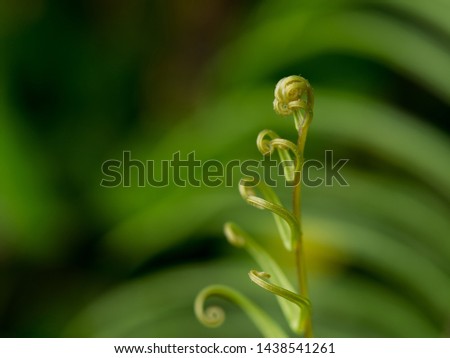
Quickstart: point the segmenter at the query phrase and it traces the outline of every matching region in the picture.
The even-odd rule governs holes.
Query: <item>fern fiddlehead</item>
[[[301,171],[304,160],[304,150],[307,132],[313,116],[313,91],[308,81],[301,76],[290,76],[280,80],[275,87],[274,111],[283,116],[293,115],[295,127],[298,134],[297,144],[279,137],[274,131],[266,129],[260,132],[257,138],[257,147],[263,156],[277,152],[283,165],[285,180],[293,185],[292,211],[285,208],[273,190],[263,182],[255,183],[247,179],[241,179],[239,186],[240,194],[245,201],[256,208],[272,212],[281,240],[288,251],[295,252],[298,284],[298,294],[275,260],[245,232],[233,223],[227,223],[224,228],[225,236],[232,245],[246,250],[264,271],[250,270],[249,277],[252,282],[276,296],[286,319],[293,333],[301,336],[312,337],[311,306],[308,295],[308,287],[302,240],[301,209]],[[240,293],[226,286],[215,285],[205,288],[197,297],[195,304],[195,312],[198,319],[207,326],[216,326],[221,324],[224,318],[223,310],[217,307],[210,307],[205,310],[204,305],[207,298],[212,295],[220,296],[239,305],[266,337],[287,336],[280,327],[262,310]],[[263,196],[258,196],[257,191]]]

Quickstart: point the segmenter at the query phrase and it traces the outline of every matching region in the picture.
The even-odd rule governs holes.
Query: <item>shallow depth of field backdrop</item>
[[[249,282],[246,271],[257,267],[245,253],[228,245],[221,231],[225,220],[234,220],[256,236],[291,271],[293,264],[282,248],[270,214],[250,207],[241,200],[235,184],[232,188],[185,187],[138,188],[136,172],[131,176],[132,188],[100,188],[102,162],[110,158],[121,159],[123,150],[130,150],[134,159],[161,161],[179,150],[183,159],[192,150],[200,160],[261,159],[254,142],[258,131],[270,127],[286,138],[294,138],[292,121],[275,115],[271,105],[275,83],[286,75],[301,74],[315,86],[315,114],[307,144],[306,158],[322,159],[326,149],[333,149],[336,157],[351,159],[343,173],[351,186],[309,188],[304,192],[304,228],[313,304],[315,334],[320,337],[441,337],[450,335],[449,113],[450,86],[450,2],[446,0],[423,0],[217,1],[121,1],[89,0],[77,1],[23,0],[0,3],[0,336],[6,337],[258,337],[258,331],[240,310],[224,302],[228,318],[222,327],[211,330],[198,324],[192,306],[195,294],[207,284],[226,283],[244,292],[280,321],[282,316],[274,297]]]

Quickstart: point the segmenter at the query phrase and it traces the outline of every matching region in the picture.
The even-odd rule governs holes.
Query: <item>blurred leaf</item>
[[[366,280],[349,278],[327,279],[313,281],[314,286],[313,291],[315,295],[313,299],[316,304],[315,311],[318,317],[317,330],[318,334],[323,337],[344,337],[348,336],[359,337],[394,337],[403,338],[426,337],[435,337],[440,335],[439,331],[424,313],[407,299],[379,285]],[[346,335],[345,326],[353,326],[358,328],[350,335]],[[371,328],[375,332],[370,332]]]
[[[62,253],[67,243],[57,237],[65,220],[65,209],[50,184],[51,176],[51,169],[35,137],[21,124],[13,110],[9,108],[5,89],[3,85],[0,89],[0,161],[4,170],[4,175],[0,175],[0,248],[31,260],[56,259],[58,254]],[[0,261],[3,256],[0,252]]]
[[[332,52],[347,53],[376,60],[432,90],[446,102],[450,103],[450,85],[446,79],[450,73],[450,51],[437,40],[417,28],[398,21],[381,13],[373,14],[368,12],[336,10],[325,11],[321,8],[313,9],[296,6],[291,9],[287,7],[285,13],[256,25],[237,41],[230,46],[218,59],[217,66],[221,81],[230,85],[242,83],[250,84],[272,73],[310,57]],[[429,65],[432,58],[433,65]]]
[[[450,307],[448,303],[450,299],[450,287],[448,275],[444,272],[430,260],[424,257],[417,251],[405,244],[391,239],[388,235],[377,232],[367,227],[363,227],[355,223],[345,222],[338,222],[332,218],[322,219],[306,218],[305,223],[305,232],[309,231],[314,240],[324,243],[328,246],[333,246],[351,256],[355,263],[376,275],[382,277],[387,281],[406,289],[412,294],[417,295],[416,301],[423,303],[436,317],[441,317],[444,321],[450,317]],[[439,290],[434,289],[439,286]]]

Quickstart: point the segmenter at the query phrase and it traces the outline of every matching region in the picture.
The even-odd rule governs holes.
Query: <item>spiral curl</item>
[[[259,133],[256,141],[258,150],[265,156],[270,155],[276,150],[278,154],[284,169],[284,173],[287,181],[290,183],[294,182],[296,178],[296,173],[300,172],[301,164],[301,159],[296,145],[288,140],[279,137],[278,134],[271,130],[265,129]],[[291,153],[295,158],[293,161]]]
[[[290,141],[285,139],[281,138],[278,134],[271,130],[265,129],[259,133],[257,139],[256,143],[258,149],[262,155],[272,154],[275,149],[284,151],[287,154],[287,157],[291,158],[288,152],[290,152],[294,155],[295,159],[296,166],[296,170],[299,169],[300,160],[296,145]],[[280,158],[285,161],[286,155],[280,154]]]
[[[245,235],[235,224],[228,222],[224,225],[224,233],[227,239],[230,244],[236,247],[243,248],[246,244]]]
[[[256,270],[251,270],[248,274],[250,279],[256,284],[262,288],[266,290],[295,304],[299,308],[301,313],[300,316],[295,317],[291,317],[292,321],[290,323],[292,329],[299,334],[303,334],[305,330],[305,324],[307,320],[311,313],[311,306],[310,301],[306,298],[295,293],[291,291],[269,282],[266,280],[270,279],[271,275],[265,272],[260,272]]]
[[[300,76],[292,75],[282,79],[277,83],[274,94],[275,98],[273,103],[274,111],[281,115],[286,116],[302,109],[308,112],[312,112],[312,88],[307,80]]]
[[[223,295],[222,291],[224,291],[223,288],[218,285],[206,288],[199,293],[195,301],[194,308],[195,313],[199,321],[206,326],[211,327],[217,327],[224,323],[225,317],[225,312],[221,307],[217,306],[212,306],[205,308],[205,301],[211,296],[215,295],[219,296]]]
[[[203,325],[210,327],[219,327],[225,320],[225,312],[221,307],[215,306],[210,306],[205,308],[205,302],[212,296],[223,298],[239,306],[247,315],[261,332],[264,337],[270,337],[285,338],[288,336],[280,326],[274,321],[260,308],[245,296],[239,292],[225,285],[212,285],[202,290],[196,297],[194,305],[194,311],[197,318]]]
[[[285,220],[293,232],[293,233],[298,234],[298,224],[297,220],[293,214],[291,213],[280,204],[279,200],[271,190],[267,187],[263,187],[261,183],[259,183],[259,189],[263,191],[263,192],[269,200],[264,199],[257,196],[255,190],[247,184],[245,179],[241,179],[241,182],[239,186],[240,193],[242,197],[246,202],[255,207],[262,210],[268,210]]]
[[[249,204],[259,209],[272,212],[282,240],[285,247],[288,251],[292,251],[294,248],[294,244],[297,240],[300,234],[300,230],[298,221],[295,216],[282,205],[278,197],[271,188],[267,186],[264,182],[260,182],[253,186],[252,180],[247,179],[241,179],[239,186],[239,190],[242,198]],[[257,196],[255,188],[259,190],[266,199]]]

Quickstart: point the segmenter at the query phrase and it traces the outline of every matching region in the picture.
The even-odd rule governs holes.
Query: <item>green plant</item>
[[[285,179],[292,189],[292,211],[285,208],[273,190],[263,181],[255,182],[247,178],[242,179],[239,185],[240,194],[245,201],[256,208],[272,212],[281,239],[286,249],[295,254],[298,284],[298,294],[278,264],[263,247],[259,245],[250,235],[233,223],[226,223],[224,227],[225,236],[232,245],[245,249],[264,271],[250,270],[249,275],[252,282],[277,296],[278,301],[291,330],[299,336],[312,337],[311,307],[309,299],[307,276],[302,241],[301,207],[301,170],[304,160],[304,150],[308,129],[313,117],[313,91],[308,81],[299,76],[290,76],[280,80],[275,89],[274,111],[283,116],[293,115],[298,137],[296,144],[286,139],[280,138],[273,130],[262,130],[257,137],[257,149],[264,155],[270,155],[276,150],[283,166]],[[203,289],[196,298],[194,307],[197,318],[205,325],[213,327],[219,326],[224,320],[224,312],[220,307],[212,306],[205,308],[205,301],[211,296],[219,296],[229,300],[238,305],[243,309],[265,337],[287,337],[286,332],[261,309],[239,292],[227,286],[215,285]],[[263,197],[257,196],[257,190],[261,193]]]

